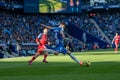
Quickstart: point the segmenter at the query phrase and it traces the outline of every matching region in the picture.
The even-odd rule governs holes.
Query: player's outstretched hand
[[[47,25],[41,24],[39,25],[43,26],[45,26]]]
[[[48,29],[51,29],[53,27],[49,26],[43,24],[39,24],[42,26]]]

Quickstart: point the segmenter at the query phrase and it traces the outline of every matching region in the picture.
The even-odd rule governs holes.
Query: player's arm
[[[37,37],[36,40],[37,45],[39,45],[39,39]]]
[[[115,39],[115,36],[112,41],[112,45]]]
[[[50,41],[48,41],[47,44],[50,45],[51,45]]]
[[[43,25],[45,24],[40,24],[43,26],[46,28],[47,28],[52,31],[56,30],[55,29],[54,27]]]
[[[51,26],[47,26],[47,25],[42,24],[40,25],[46,27],[44,28],[52,29],[52,27]]]
[[[36,42],[39,46],[39,39],[41,38],[42,34],[39,34],[36,39]]]
[[[65,38],[64,32],[62,31],[60,31],[60,33],[62,36],[62,38]]]

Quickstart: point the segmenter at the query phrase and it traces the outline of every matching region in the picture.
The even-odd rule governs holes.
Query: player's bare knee
[[[58,52],[56,52],[53,54],[57,56],[58,54]]]
[[[69,51],[67,51],[67,54],[70,55],[72,53]]]

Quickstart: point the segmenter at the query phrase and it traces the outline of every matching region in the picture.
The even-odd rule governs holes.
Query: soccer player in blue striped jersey
[[[65,37],[64,33],[64,29],[66,25],[64,22],[60,22],[59,27],[51,28],[53,27],[47,26],[46,26],[42,24],[41,25],[50,29],[54,34],[55,42],[55,46],[54,50],[58,52],[56,55],[60,54],[58,53],[63,53],[64,55],[67,54],[69,55],[71,59],[72,59],[76,62],[82,66],[82,65],[86,66],[90,66],[89,65],[87,62],[83,62],[79,60],[68,50],[64,47],[63,40]]]

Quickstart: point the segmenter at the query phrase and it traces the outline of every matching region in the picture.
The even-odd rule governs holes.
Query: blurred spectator
[[[103,14],[97,13],[96,17],[94,17],[95,20],[98,24],[102,30],[108,37],[111,41],[112,40],[114,36],[117,31],[120,32],[118,29],[120,28],[120,20],[119,16],[120,18],[120,13],[101,13]]]
[[[20,38],[20,44],[25,43],[35,43],[35,39],[40,32],[41,34],[43,27],[39,24],[43,24],[55,27],[59,25],[57,24],[61,21],[67,22],[71,22],[81,29],[94,36],[102,40],[104,40],[101,36],[100,32],[97,29],[94,24],[89,21],[89,16],[86,14],[67,15],[57,14],[56,15],[52,14],[51,15],[47,14],[48,15],[42,14],[27,14],[29,15],[23,14],[17,14],[3,11],[3,13],[1,10],[0,15],[0,23],[1,21],[0,28],[0,34],[1,32],[0,39],[0,43],[5,43],[6,45],[6,40],[11,40],[12,43],[19,44],[18,37]],[[99,14],[96,14],[95,18],[94,18],[104,33],[111,39],[112,39],[116,30],[116,29],[120,27],[120,19],[117,17],[120,17],[120,13],[116,13],[112,14],[108,13],[103,14],[97,13]],[[81,43],[77,40],[73,38],[68,36],[67,38],[68,38],[66,42],[67,46],[72,51],[80,51],[86,49],[84,48],[92,49],[91,46],[94,45],[90,43],[86,45],[85,45]],[[86,42],[85,38],[85,34],[83,35],[84,43]],[[24,49],[22,50],[28,50],[31,48],[29,47]],[[18,52],[21,49],[17,47]],[[32,51],[29,51],[29,53],[32,53]],[[28,52],[24,52],[26,56],[26,54]],[[23,46],[22,48],[24,48]]]

